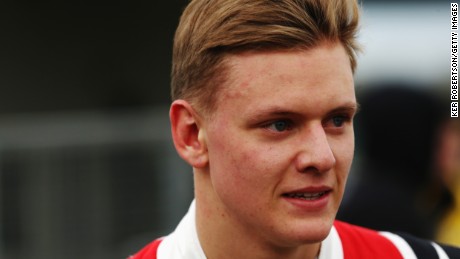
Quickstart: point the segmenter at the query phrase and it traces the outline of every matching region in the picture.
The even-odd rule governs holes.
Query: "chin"
[[[301,224],[297,224],[290,226],[291,230],[283,233],[283,243],[288,246],[295,246],[307,244],[312,244],[316,243],[321,242],[328,236],[331,230],[334,221],[328,222],[318,222],[312,221],[314,222],[310,222]]]
[[[331,228],[332,227],[326,227],[320,228],[316,227],[315,229],[311,229],[310,231],[306,231],[299,236],[299,240],[301,244],[313,243],[322,242],[329,235]]]

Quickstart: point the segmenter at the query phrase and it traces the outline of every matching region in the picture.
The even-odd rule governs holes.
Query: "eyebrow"
[[[277,106],[272,107],[259,109],[254,110],[250,115],[250,121],[256,121],[262,116],[300,116],[301,113],[295,111],[291,111],[284,108]],[[349,102],[351,103],[346,103],[339,106],[327,112],[326,115],[329,116],[333,114],[346,112],[347,113],[351,113],[355,114],[359,112],[360,106],[359,104],[354,102]]]
[[[360,104],[356,102],[357,103],[351,103],[343,105],[340,106],[334,109],[327,113],[328,114],[333,114],[341,112],[351,112],[355,114],[356,115],[360,110]]]
[[[281,116],[294,115],[298,115],[298,113],[293,111],[290,111],[284,108],[276,106],[272,107],[259,109],[256,109],[251,112],[250,117],[251,120],[255,120],[259,118],[261,116],[267,116],[265,115],[274,116]]]

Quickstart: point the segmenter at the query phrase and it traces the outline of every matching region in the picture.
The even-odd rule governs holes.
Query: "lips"
[[[311,187],[307,188],[301,189],[285,193],[282,194],[283,197],[295,199],[308,200],[310,201],[317,200],[329,193],[332,189],[328,187]]]
[[[308,193],[291,193],[283,194],[283,196],[290,198],[294,198],[308,200],[315,200],[320,198],[326,194],[325,190],[324,192]]]
[[[299,189],[294,190],[283,193],[281,196],[290,206],[287,208],[294,208],[295,212],[304,215],[304,213],[313,213],[324,212],[330,203],[332,198],[330,194],[332,193],[333,189],[327,186],[321,186],[317,187],[310,187]]]

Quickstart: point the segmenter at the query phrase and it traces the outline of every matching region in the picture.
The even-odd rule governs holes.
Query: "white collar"
[[[158,259],[182,259],[186,258],[195,259],[207,259],[203,251],[199,241],[196,229],[195,216],[196,211],[195,206],[195,200],[193,200],[187,213],[176,228],[171,234],[164,238],[158,249],[157,256]]]

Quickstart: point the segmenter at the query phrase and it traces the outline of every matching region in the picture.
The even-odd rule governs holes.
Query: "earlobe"
[[[173,141],[178,154],[188,163],[195,168],[201,168],[207,166],[208,162],[208,156],[206,143],[205,130],[201,127],[199,115],[194,110],[192,106],[186,100],[175,100],[170,107],[170,118]]]

